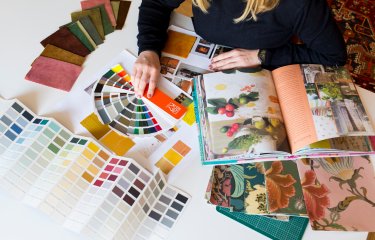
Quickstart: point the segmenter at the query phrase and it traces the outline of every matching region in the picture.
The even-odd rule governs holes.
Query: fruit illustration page
[[[266,70],[261,70],[254,73],[245,73],[237,71],[234,73],[228,74],[220,72],[205,74],[201,83],[202,90],[205,92],[203,98],[209,132],[208,144],[210,150],[213,155],[222,157],[250,153],[258,154],[279,151],[289,152],[290,150],[283,119],[275,88],[270,72]]]

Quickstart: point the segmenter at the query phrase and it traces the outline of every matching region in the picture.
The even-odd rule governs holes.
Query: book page
[[[292,65],[286,67],[278,68],[272,72],[273,77],[283,116],[290,145],[293,153],[302,148],[318,140],[313,119],[306,94],[303,78],[299,65]]]
[[[214,159],[240,156],[246,154],[257,154],[268,153],[278,151],[290,152],[283,119],[274,84],[270,72],[266,70],[261,70],[253,73],[245,73],[237,71],[234,73],[228,74],[220,72],[214,73],[204,74],[200,82],[201,97],[204,111],[202,115],[205,119],[201,119],[204,123],[205,129],[203,130],[205,139],[206,147],[205,151],[208,152],[208,159]]]
[[[287,130],[293,152],[301,149],[315,142],[330,139],[330,148],[348,150],[333,140],[335,138],[350,138],[357,141],[362,136],[367,143],[367,136],[375,134],[370,120],[367,114],[354,84],[346,68],[342,67],[329,67],[313,64],[303,64],[283,67],[274,71],[273,75],[280,102],[287,128]],[[303,134],[314,136],[314,138],[307,138],[296,146],[297,131],[306,132]],[[303,137],[302,133],[299,138]]]

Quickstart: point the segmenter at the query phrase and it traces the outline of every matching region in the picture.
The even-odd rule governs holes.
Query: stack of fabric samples
[[[206,197],[209,203],[213,205],[223,207],[233,212],[248,215],[277,216],[277,219],[286,220],[291,216],[298,217],[308,217],[313,230],[330,231],[374,231],[375,211],[375,178],[373,160],[367,156],[354,156],[352,157],[340,157],[303,159],[295,161],[277,161],[263,162],[239,165],[231,165],[215,166],[208,185]],[[366,214],[359,217],[360,212]]]
[[[119,30],[123,28],[130,6],[131,1],[113,0],[115,1],[105,0],[87,0],[81,2],[82,10],[71,13],[71,22],[62,26],[56,31],[41,41],[44,49],[40,56],[36,58],[32,64],[30,69],[25,78],[27,80],[66,91],[70,91],[81,72],[83,68],[83,64],[87,56],[97,48],[105,40],[105,36],[111,33],[115,30]]]

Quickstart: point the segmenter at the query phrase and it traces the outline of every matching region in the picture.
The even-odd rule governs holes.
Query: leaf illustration
[[[217,107],[225,107],[226,103],[227,105],[227,100],[224,98],[215,98],[213,99],[209,99],[207,100],[209,104],[213,105]]]
[[[327,208],[332,212],[341,212],[346,210],[349,206],[351,202],[357,199],[359,199],[359,197],[357,196],[351,196],[347,197],[343,200],[338,203],[337,206],[332,208]]]
[[[244,171],[243,166],[239,165],[232,165],[230,168],[231,173],[232,173],[235,184],[232,186],[232,190],[231,197],[237,198],[243,195],[245,189],[244,182]],[[233,189],[234,187],[234,191]]]
[[[279,209],[288,207],[289,203],[289,199],[295,195],[295,191],[294,184],[296,181],[291,174],[281,174],[282,170],[283,170],[283,166],[281,161],[274,161],[271,166],[266,172],[266,186],[268,194],[269,208],[269,212],[274,212]]]
[[[207,107],[206,110],[208,113],[213,114],[218,114],[218,108],[216,107]]]
[[[323,218],[322,220],[327,226],[329,223],[329,221],[325,218]]]
[[[251,126],[252,122],[252,118],[248,118],[250,119],[246,119],[243,123],[243,125],[247,125],[250,124]]]
[[[228,149],[235,149],[248,150],[250,147],[251,146],[260,142],[262,138],[263,137],[259,135],[254,132],[253,134],[245,135],[243,135],[232,140],[228,145]]]
[[[330,227],[341,230],[346,231],[346,228],[339,224],[332,223],[334,224],[330,224],[329,227]]]
[[[229,103],[233,105],[235,109],[238,109],[240,104],[238,100],[239,99],[231,98],[228,100],[228,104]]]

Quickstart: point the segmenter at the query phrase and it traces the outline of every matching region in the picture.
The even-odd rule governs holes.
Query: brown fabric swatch
[[[80,41],[80,40],[73,35],[65,25],[64,27],[62,27],[54,33],[49,36],[43,40],[42,39],[41,43],[45,48],[47,44],[50,44],[63,49],[84,57],[91,53],[90,52]]]
[[[85,60],[85,58],[76,54],[73,53],[60,48],[49,44],[47,44],[41,55],[42,56],[55,59],[58,60],[74,64],[80,66],[82,66]]]
[[[126,18],[128,14],[131,3],[131,1],[120,1],[119,9],[118,14],[118,16],[116,24],[116,29],[122,29],[124,26],[126,19]]]
[[[84,16],[89,16],[91,20],[95,26],[99,34],[102,39],[105,39],[104,31],[101,14],[99,7],[94,9],[89,9],[71,13],[71,17],[72,21],[76,21],[80,18]]]

